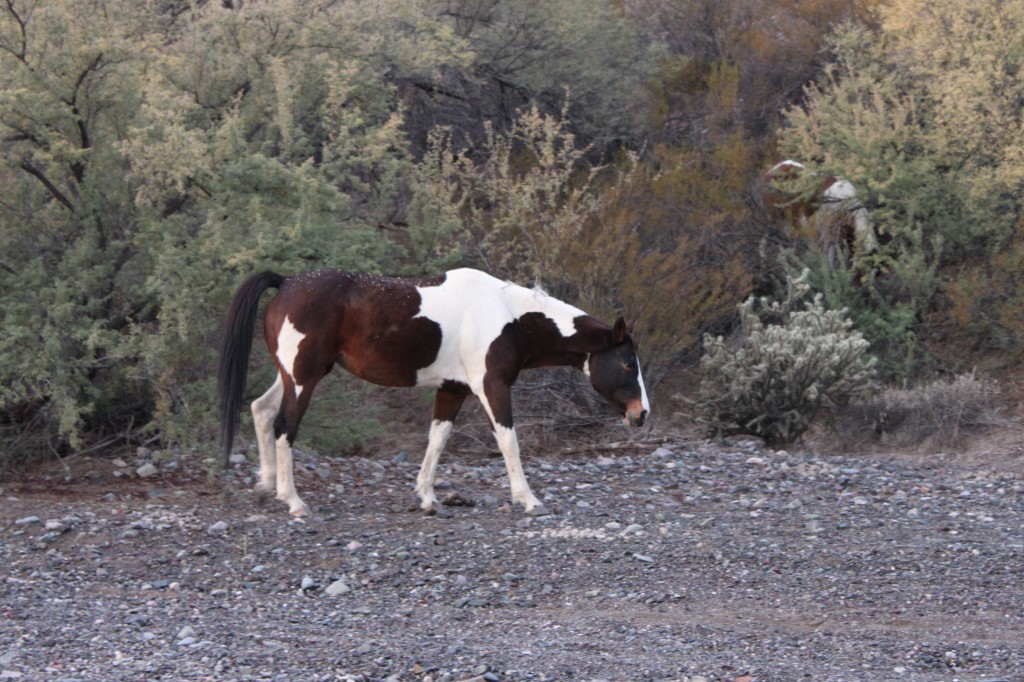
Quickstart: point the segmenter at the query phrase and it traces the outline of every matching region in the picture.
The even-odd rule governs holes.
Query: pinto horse
[[[777,164],[767,171],[762,178],[761,196],[764,204],[774,216],[802,232],[815,234],[830,266],[837,267],[840,258],[852,259],[872,253],[878,249],[878,242],[867,208],[859,198],[853,184],[844,178],[832,175],[809,176],[813,183],[813,191],[800,194],[778,186],[808,178],[809,172],[802,163],[790,159]]]
[[[221,355],[219,384],[222,448],[227,460],[237,429],[260,296],[270,287],[278,290],[264,312],[264,336],[279,373],[271,388],[251,404],[260,458],[258,492],[266,496],[274,491],[296,517],[309,514],[294,485],[292,446],[316,384],[338,364],[356,376],[381,386],[437,388],[428,445],[415,487],[423,510],[431,514],[440,510],[434,490],[435,469],[464,399],[472,393],[481,401],[506,465],[513,499],[531,515],[547,513],[529,487],[522,468],[512,412],[511,387],[522,369],[570,365],[587,373],[595,390],[633,426],[642,426],[650,410],[630,325],[620,316],[612,327],[538,290],[529,290],[472,269],[457,269],[433,278],[396,278],[326,269],[290,277],[268,272],[253,275],[241,285],[230,304]]]

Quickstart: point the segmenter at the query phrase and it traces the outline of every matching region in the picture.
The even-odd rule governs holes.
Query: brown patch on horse
[[[321,271],[287,278],[267,308],[265,315],[266,340],[271,353],[276,355],[278,336],[286,316],[299,332],[306,335],[302,342],[294,370],[296,383],[304,385],[318,381],[337,363],[356,376],[380,385],[398,387],[415,386],[417,371],[434,363],[441,345],[441,328],[436,322],[417,316],[422,302],[416,286],[437,286],[444,282],[445,276],[410,280],[331,270]]]

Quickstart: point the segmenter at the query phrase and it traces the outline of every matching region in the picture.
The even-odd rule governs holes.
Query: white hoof
[[[531,507],[526,507],[526,515],[537,517],[538,516],[544,516],[550,514],[549,510],[541,503],[537,503],[537,504]]]

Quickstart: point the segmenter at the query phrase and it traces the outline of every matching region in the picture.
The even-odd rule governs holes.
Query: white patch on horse
[[[309,514],[308,508],[298,495],[294,484],[293,469],[293,451],[286,435],[282,434],[277,440],[276,444],[277,464],[276,470],[277,482],[277,499],[284,501],[288,504],[290,513],[294,516],[305,516]]]
[[[494,436],[504,459],[509,480],[512,500],[523,505],[527,513],[533,513],[539,509],[543,511],[543,505],[535,496],[529,486],[521,463],[519,446],[515,430],[495,423]]]
[[[277,470],[276,446],[273,434],[273,423],[280,410],[284,391],[281,377],[279,373],[275,381],[268,391],[252,403],[251,408],[258,445],[260,459],[259,470],[259,481],[256,486],[257,491],[264,495],[275,491]]]
[[[830,221],[833,215],[838,214],[842,211],[851,211],[853,218],[854,244],[856,253],[866,254],[874,252],[879,246],[869,216],[868,211],[858,199],[856,189],[852,183],[845,179],[840,178],[822,193],[826,201],[821,209]]]
[[[856,198],[856,191],[852,183],[844,179],[839,179],[823,191],[823,196],[827,199],[833,201],[841,201]]]
[[[296,398],[301,394],[303,387],[295,382],[294,366],[299,350],[299,345],[306,336],[298,331],[286,316],[278,336],[278,344],[277,357],[284,371],[292,378],[295,388]]]
[[[421,509],[429,510],[438,503],[434,489],[436,467],[441,454],[453,428],[453,422],[434,419],[431,424],[427,449],[424,458],[417,480],[416,491],[421,501]]]
[[[804,164],[794,160],[785,160],[778,163],[769,170],[769,174],[778,170],[781,168],[786,167],[797,168],[801,169],[805,168]]]
[[[470,269],[458,269],[447,272],[445,282],[435,286],[416,287],[422,302],[417,316],[434,321],[442,328],[442,342],[435,362],[417,372],[417,386],[439,386],[445,381],[460,381],[476,389],[485,372],[486,350],[507,324],[530,312],[539,312],[551,320],[563,336],[568,337],[577,332],[573,321],[585,312],[540,292],[500,280],[482,272]]]
[[[637,379],[641,392],[641,400],[643,409],[649,414],[651,410],[649,401],[644,382],[642,377],[642,373],[640,369],[640,365],[638,357],[636,358],[637,366]]]

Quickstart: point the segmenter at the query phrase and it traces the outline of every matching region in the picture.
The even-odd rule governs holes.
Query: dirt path
[[[210,480],[199,457],[152,454],[122,462],[97,459],[72,462],[73,467],[0,484],[0,679],[45,680],[673,680],[746,682],[839,681],[1024,680],[1024,478],[1015,473],[879,458],[818,457],[762,450],[753,442],[722,446],[695,442],[621,455],[528,460],[530,484],[556,514],[531,520],[509,506],[500,458],[458,456],[442,463],[440,495],[476,506],[450,506],[450,518],[426,517],[409,510],[418,462],[303,456],[297,478],[300,493],[318,514],[310,523],[295,522],[278,503],[260,507],[248,488],[253,482],[250,464],[236,465],[227,484]],[[159,472],[143,479],[135,471],[151,461]]]

